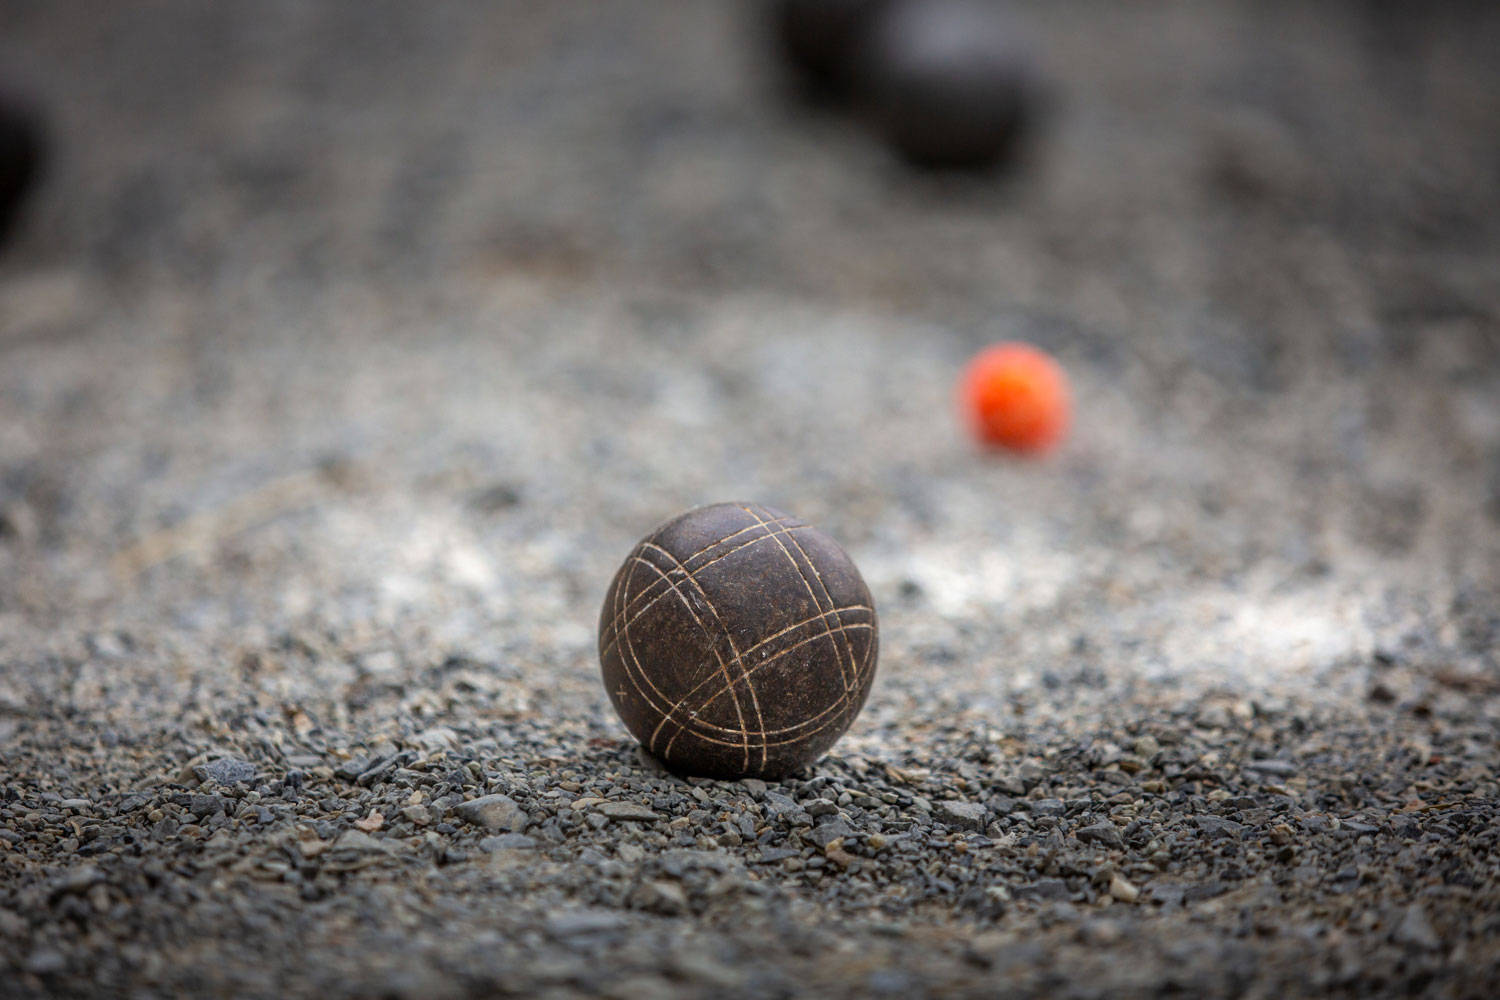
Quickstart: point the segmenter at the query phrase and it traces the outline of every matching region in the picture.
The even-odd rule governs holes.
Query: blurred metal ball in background
[[[1035,80],[1025,49],[1007,17],[995,5],[968,0],[898,0],[880,15],[860,49],[858,85],[863,105],[875,128],[912,164],[935,167],[974,168],[996,165],[1012,154],[1034,111]]]

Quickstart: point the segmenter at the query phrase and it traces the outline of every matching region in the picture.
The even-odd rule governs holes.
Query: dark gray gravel
[[[1500,969],[1500,453],[1500,19],[1492,5],[1445,4],[1422,16],[1380,4],[1046,4],[1029,13],[1055,99],[1030,161],[1006,178],[913,176],[868,137],[782,104],[747,7],[720,3],[131,5],[10,3],[0,10],[0,63],[53,105],[56,165],[0,267],[0,995],[432,997],[1383,995],[1490,996]],[[745,497],[792,511],[836,536],[860,565],[882,614],[882,662],[870,704],[829,758],[781,783],[679,780],[641,756],[612,714],[598,678],[593,629],[610,572],[644,530],[694,503]],[[1014,336],[1056,352],[1076,384],[1078,426],[1059,455],[1022,464],[976,454],[952,414],[953,376],[974,348]]]

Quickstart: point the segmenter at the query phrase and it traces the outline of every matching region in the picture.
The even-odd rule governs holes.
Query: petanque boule
[[[601,611],[599,645],[603,678],[609,697],[625,725],[646,750],[680,773],[720,778],[780,778],[816,760],[840,738],[863,706],[874,678],[878,652],[878,623],[870,593],[852,560],[834,540],[820,530],[777,510],[752,503],[722,503],[694,509],[661,525],[635,546],[614,577]]]
[[[45,161],[46,145],[42,115],[38,108],[20,96],[0,88],[0,247],[4,244],[19,218],[22,207],[41,178]]]
[[[999,165],[1009,159],[1035,113],[1037,86],[1026,47],[1000,8],[977,0],[905,0],[891,5],[875,23],[861,52],[858,90],[871,123],[906,161],[922,167],[976,169]]]

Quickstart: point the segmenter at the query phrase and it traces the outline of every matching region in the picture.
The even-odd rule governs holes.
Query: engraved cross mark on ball
[[[879,628],[869,591],[849,556],[826,534],[786,514],[752,503],[723,503],[694,509],[660,526],[636,546],[614,577],[601,612],[599,644],[605,687],[624,724],[646,749],[678,771],[713,777],[780,777],[820,757],[844,733],[864,703],[875,675]]]

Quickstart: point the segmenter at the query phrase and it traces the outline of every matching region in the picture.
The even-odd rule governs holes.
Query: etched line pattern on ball
[[[685,595],[677,589],[666,572],[640,555],[647,545],[654,545],[657,532],[639,544],[630,558],[630,567],[621,586],[615,591],[615,602],[618,609],[614,620],[623,622],[617,630],[618,645],[629,657],[621,656],[620,661],[627,677],[645,702],[659,713],[662,708],[641,684],[648,686],[664,704],[671,698],[659,689],[641,664],[630,634],[630,627],[655,601],[640,609],[626,620],[624,609],[629,607],[630,590],[638,566],[643,564],[660,574],[657,580],[648,585],[647,589],[664,579],[669,586],[660,596],[675,592],[706,637],[727,683],[733,684],[727,668],[717,651],[716,637],[703,624]],[[740,740],[736,743],[714,740],[721,745],[738,747],[742,751],[744,768],[749,769],[749,734],[741,716]],[[722,539],[699,550],[695,557],[711,550],[723,541]],[[654,741],[648,742],[648,751],[656,752]],[[736,698],[737,711],[740,706]]]
[[[716,725],[700,718],[676,718],[671,713],[679,710],[681,705],[675,705],[670,709],[663,709],[640,685],[636,678],[627,670],[627,676],[643,699],[666,721],[672,721],[679,727],[672,740],[685,729],[696,738],[718,746],[740,749],[743,744],[738,740],[724,740],[705,732],[704,728],[732,735],[738,735],[734,729]],[[807,733],[798,733],[800,729],[822,720],[831,713],[852,703],[847,694],[841,694],[839,699],[812,717],[797,724],[761,733],[749,733],[750,737],[777,736],[787,733],[797,734],[783,739],[764,739],[765,747],[776,747],[801,742],[840,721],[837,715]],[[800,641],[756,664],[748,671],[752,677],[764,667],[771,666],[790,653],[825,638],[827,633],[821,632]],[[875,626],[871,623],[856,622],[840,626],[845,629],[871,631]],[[720,688],[711,693],[701,705],[710,703],[725,694],[725,689]],[[758,740],[752,744],[758,750],[762,744]],[[651,689],[661,696],[660,690],[651,684]],[[868,648],[863,662],[869,663]],[[648,749],[656,753],[648,741]],[[714,678],[710,677],[701,683],[707,683]]]
[[[845,691],[840,703],[849,709],[851,717],[854,711],[852,694],[858,684],[860,667],[854,661],[853,649],[847,631],[842,628],[829,630],[828,637],[835,660],[838,664]],[[818,581],[818,588],[822,591],[823,599],[818,597],[806,572],[787,546],[779,537],[774,540],[802,582],[814,604],[821,611],[837,615],[837,608],[824,580],[811,558],[796,539],[788,535],[788,539],[801,555]],[[773,518],[772,512],[761,506],[759,514],[748,505],[740,505],[743,510],[761,524],[768,524],[767,518]],[[848,672],[845,671],[844,660],[840,658],[839,641],[833,637],[836,630],[839,634],[848,660]],[[842,627],[842,617],[836,617]]]
[[[634,596],[629,593],[637,564],[633,562],[624,582],[615,595],[616,612],[607,630],[610,636],[601,648],[601,656],[607,656],[622,643],[628,647],[629,661],[620,657],[627,676],[648,705],[659,712],[661,707],[641,687],[642,680],[665,702],[670,698],[658,688],[641,665],[629,635],[630,627],[661,599],[675,592],[707,638],[728,684],[732,686],[727,666],[718,655],[715,637],[698,618],[691,602],[677,587],[672,577],[679,572],[693,584],[729,641],[739,667],[743,672],[744,664],[715,606],[694,575],[772,534],[787,532],[807,526],[793,518],[776,518],[774,526],[763,522],[748,526],[704,546],[683,560],[679,560],[656,542],[660,529],[638,545],[630,559],[643,561],[659,576]],[[762,535],[732,547],[700,565],[690,568],[691,563],[728,542],[759,529]],[[751,733],[743,718],[743,711],[738,696],[734,694],[736,711],[740,719],[741,747],[744,753],[743,766],[748,770]],[[666,572],[641,556],[648,548],[663,552],[677,564]],[[632,611],[632,607],[661,582],[667,584],[661,593]],[[754,711],[759,719],[760,711],[757,692],[747,684]],[[648,749],[656,753],[654,736],[648,743]],[[766,751],[761,747],[762,769],[766,764]],[[629,668],[632,661],[636,667],[633,674]]]
[[[823,721],[831,713],[852,706],[852,691],[845,689],[837,700],[814,715],[796,724],[751,735],[763,737],[759,745],[770,747],[804,741],[840,721],[840,714]],[[874,630],[873,622],[841,622],[838,626],[828,627],[766,657],[748,670],[747,679],[778,662],[795,651],[822,640],[836,632],[852,630]],[[850,606],[816,616],[783,630],[746,651],[747,656],[791,632],[816,622],[825,622],[829,614],[837,612],[872,611],[866,605]],[[699,730],[678,719],[672,718],[679,728],[667,745],[668,750],[685,729],[697,738],[708,739]],[[721,688],[708,694],[692,711],[701,711],[723,696],[725,690]],[[711,681],[711,677],[703,681],[673,707],[674,713],[705,684]],[[688,718],[694,723],[721,728],[689,714]],[[806,733],[798,731],[821,721],[821,725]],[[795,734],[784,739],[770,740],[771,736],[781,736]],[[658,726],[658,731],[671,716],[667,715]],[[869,662],[868,647],[863,661]]]
[[[737,504],[755,523],[729,533],[681,559],[659,542],[662,528],[638,544],[612,595],[611,616],[601,636],[601,656],[614,656],[634,691],[659,718],[646,743],[648,750],[670,761],[675,745],[685,733],[704,743],[738,751],[745,771],[750,773],[752,751],[758,751],[760,771],[768,768],[770,748],[806,742],[834,725],[846,724],[857,710],[856,700],[867,686],[874,649],[874,608],[862,603],[839,606],[820,570],[794,533],[812,528],[796,519]],[[698,574],[739,551],[767,541],[775,543],[819,613],[786,626],[741,651]],[[717,666],[675,701],[659,687],[641,661],[631,629],[653,606],[675,594],[707,642]],[[828,642],[840,675],[839,696],[816,713],[791,725],[768,729],[762,714],[756,675],[813,643]],[[722,725],[700,716],[726,695],[732,699],[738,727]],[[750,695],[757,727],[748,726],[740,691]],[[862,655],[856,656],[852,632],[870,632]],[[637,590],[637,571],[642,564],[656,575]],[[735,671],[720,653],[720,641],[728,644]],[[706,623],[692,597],[697,597],[717,631]],[[657,553],[672,562],[665,568],[654,559]],[[663,748],[659,744],[670,723],[671,734]],[[845,619],[868,614],[868,623]],[[816,631],[799,637],[797,632],[811,628]]]
[[[816,607],[823,612],[825,599],[831,613],[835,604],[823,578],[816,566],[798,541],[788,534],[788,539],[801,555],[817,580],[823,596],[823,601],[814,593],[812,583],[807,574],[780,538],[776,538],[777,544],[786,556],[801,579]],[[838,645],[830,633],[830,639],[846,692],[852,690],[852,680],[844,668],[844,661],[839,658]],[[843,634],[843,647],[848,660],[849,671],[857,676],[858,669],[854,661],[853,651],[847,635]],[[767,518],[771,517],[771,513],[762,507],[763,517],[748,506],[742,505],[743,509],[761,524],[768,524]]]
[[[740,698],[734,691],[736,683],[731,676],[728,665],[719,651],[719,639],[728,637],[728,631],[712,601],[690,572],[683,570],[686,580],[693,584],[717,628],[717,636],[701,619],[689,597],[663,569],[641,555],[632,556],[633,562],[643,565],[659,575],[679,598],[690,616],[709,641],[709,648],[732,699],[741,735],[741,744],[744,754],[744,767],[749,768],[749,732]],[[745,665],[731,638],[729,644],[734,661],[741,675],[745,675]],[[667,550],[647,541],[638,550],[654,550],[672,556]],[[647,746],[654,754],[656,750],[654,737]],[[759,705],[755,702],[755,712],[759,717]],[[762,749],[763,767],[765,754]],[[754,701],[753,687],[751,694]]]
[[[664,704],[671,698],[659,689],[641,664],[629,632],[629,627],[634,617],[621,629],[619,648],[625,652],[619,658],[625,674],[645,703],[659,713],[663,710],[656,700],[646,690],[647,686]],[[622,606],[634,577],[637,565],[644,561],[633,556],[624,580],[615,595],[616,604]],[[740,741],[734,742],[718,740],[712,741],[720,745],[746,750],[748,735],[742,732]],[[711,645],[715,638],[704,629],[705,634]],[[654,746],[648,745],[648,750],[655,753]],[[744,762],[748,768],[748,751]],[[634,663],[634,672],[630,669]]]
[[[682,560],[695,574],[768,537],[764,530],[764,524],[752,524],[704,547]],[[612,650],[624,624],[624,616],[629,613],[632,622],[656,603],[669,595],[669,589],[663,589],[640,608],[632,607],[638,601],[642,601],[661,580],[654,580],[651,585],[644,589],[621,608],[606,629],[612,638],[601,646],[601,656],[607,656]],[[741,543],[698,566],[691,566],[694,560],[732,539],[756,530],[763,531],[760,536]],[[794,518],[779,518],[775,522],[778,526],[772,534],[782,534],[810,527]],[[658,535],[654,534],[640,544],[654,543]]]
[[[652,681],[635,654],[633,642],[628,634],[630,626],[645,608],[625,622],[621,630],[635,669],[630,671],[630,663],[622,661],[627,668],[627,676],[646,703],[662,717],[648,742],[648,748],[655,754],[661,733],[669,721],[677,727],[662,754],[668,754],[682,732],[688,731],[698,738],[716,745],[743,748],[745,739],[749,738],[751,746],[761,750],[762,768],[766,763],[766,748],[797,742],[817,734],[843,718],[840,710],[853,708],[852,697],[859,684],[844,685],[845,691],[838,701],[798,724],[777,729],[766,729],[763,724],[759,730],[748,732],[718,725],[692,714],[703,710],[731,690],[734,682],[727,678],[722,686],[707,693],[695,707],[689,708],[687,702],[714,678],[708,677],[670,707],[664,708],[657,700],[668,698]],[[863,604],[825,609],[817,615],[794,624],[763,640],[744,652],[744,656],[760,651],[775,641],[811,624],[823,622],[831,616],[839,623],[782,650],[749,668],[741,679],[754,691],[749,679],[763,668],[779,662],[783,657],[811,643],[832,636],[836,631],[842,635],[851,629],[873,630],[873,623],[843,622],[842,615],[863,612],[873,615],[873,609]],[[763,533],[749,544],[766,540],[806,525],[795,523],[784,530],[768,531],[768,522],[758,518],[758,523],[734,534],[739,535],[746,530],[762,529]],[[629,597],[629,592],[635,578],[633,569],[616,595],[616,606]],[[638,550],[649,547],[660,550],[654,535],[638,546]],[[718,738],[714,732],[742,737],[734,742]],[[701,549],[695,555],[710,551],[721,543],[722,539]],[[649,561],[645,564],[660,574],[662,569]],[[862,662],[857,669],[868,664],[869,646]],[[708,637],[713,638],[700,621],[699,625]],[[643,682],[651,688],[649,694],[642,686]],[[809,732],[800,732],[813,726],[817,726]],[[787,738],[771,739],[776,736]]]
[[[641,544],[640,549],[659,552],[669,558],[694,587],[728,645],[750,698],[757,725],[757,732],[764,733],[765,727],[757,693],[750,682],[748,669],[730,630],[725,623],[710,595],[689,569],[668,550],[650,539]],[[745,768],[749,768],[749,743],[750,735],[738,695],[734,692],[735,684],[721,658],[719,658],[726,687],[733,700],[745,743]],[[761,751],[761,767],[765,768],[767,761],[767,752],[762,742]],[[691,615],[692,607],[686,596],[681,596]],[[654,750],[655,738],[654,733],[650,744]],[[717,644],[713,647],[717,658]]]

